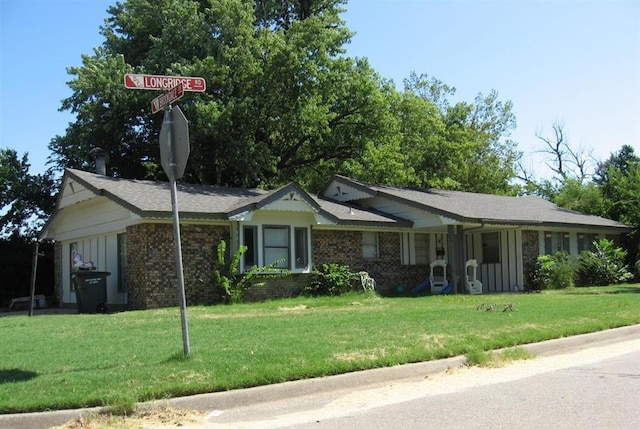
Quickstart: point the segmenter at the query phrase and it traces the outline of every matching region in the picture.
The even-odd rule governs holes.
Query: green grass
[[[179,309],[175,308],[100,315],[17,316],[0,318],[0,413],[22,412],[103,405],[127,410],[138,401],[233,389],[467,354],[632,324],[640,323],[640,285],[585,288],[529,294],[430,296],[415,298],[380,298],[374,295],[353,295],[331,298],[301,298],[252,304],[188,307],[191,353],[189,359],[182,356],[182,339]]]

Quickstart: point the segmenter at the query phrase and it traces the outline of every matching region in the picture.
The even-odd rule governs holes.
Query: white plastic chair
[[[429,275],[430,289],[431,293],[441,293],[448,284],[446,273],[447,267],[447,261],[440,259],[433,261],[430,265],[430,277]]]
[[[362,271],[360,272],[359,273],[360,277],[362,286],[365,292],[366,291],[374,291],[375,289],[376,283],[374,279],[375,278],[370,277],[367,271]]]
[[[477,269],[477,260],[473,259],[469,259],[465,264],[465,287],[467,291],[471,294],[482,294],[482,283],[476,279]]]

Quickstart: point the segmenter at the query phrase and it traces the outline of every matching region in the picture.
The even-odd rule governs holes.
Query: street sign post
[[[124,87],[131,89],[160,90],[168,90],[151,101],[152,112],[156,113],[164,108],[164,116],[159,138],[162,166],[170,181],[171,197],[176,265],[184,351],[185,356],[189,356],[190,352],[183,267],[182,258],[176,181],[183,176],[190,152],[188,126],[188,122],[179,107],[172,107],[171,103],[182,97],[184,91],[203,92],[207,89],[204,78],[194,77],[170,76],[135,74],[124,74]]]
[[[131,89],[158,90],[168,90],[180,84],[182,84],[184,91],[198,92],[202,92],[206,91],[206,82],[204,78],[198,77],[169,76],[159,75],[132,74],[124,74],[124,84],[126,88]]]
[[[183,344],[185,357],[190,354],[189,336],[188,329],[182,256],[176,181],[183,176],[190,151],[188,129],[188,122],[179,107],[169,107],[165,109],[163,122],[160,133],[161,164],[170,181],[174,240],[180,309],[183,338]]]
[[[182,97],[184,93],[182,83],[179,83],[178,85],[172,88],[168,91],[153,99],[151,103],[152,113],[156,113],[165,107],[171,104]]]

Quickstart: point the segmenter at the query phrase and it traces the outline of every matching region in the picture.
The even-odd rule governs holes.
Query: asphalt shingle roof
[[[608,219],[561,208],[546,200],[535,196],[522,196],[518,197],[429,189],[413,189],[382,185],[365,184],[342,176],[335,176],[336,180],[355,186],[371,194],[388,198],[453,218],[460,221],[475,222],[483,221],[491,223],[543,225],[554,224],[563,225],[567,224],[601,227],[628,228],[624,224]]]
[[[343,176],[334,176],[333,180],[356,187],[370,195],[385,198],[455,219],[461,222],[476,223],[540,225],[575,225],[624,229],[629,227],[618,222],[561,208],[546,200],[533,196],[516,197],[429,189],[413,189],[382,185],[362,183]],[[357,202],[343,203],[309,195],[297,185],[293,183],[275,190],[267,190],[201,185],[178,184],[178,197],[179,209],[182,217],[209,219],[228,219],[230,214],[245,210],[254,210],[276,198],[285,191],[295,191],[304,195],[309,204],[323,215],[339,224],[352,225],[378,225],[410,227],[412,222],[358,206]],[[144,217],[170,217],[171,213],[170,185],[166,182],[120,179],[68,168],[66,172],[68,180],[75,179],[97,194],[102,195]]]
[[[342,224],[385,224],[389,226],[411,226],[410,222],[370,211],[310,196],[295,184],[290,184],[275,190],[266,190],[203,185],[177,184],[179,210],[182,217],[210,219],[228,219],[230,214],[244,210],[252,210],[276,197],[284,191],[296,191],[306,196],[311,206],[318,208],[324,216]],[[172,210],[169,183],[152,181],[114,178],[74,169],[66,169],[68,178],[77,180],[98,195],[102,195],[144,217],[164,217],[171,216]]]
[[[122,179],[99,175],[79,170],[67,169],[68,177],[77,179],[97,194],[105,196],[140,215],[156,215],[171,214],[172,209],[171,205],[170,186],[168,182]],[[239,202],[266,196],[270,193],[264,190],[226,187],[206,185],[177,184],[179,211],[192,216],[200,215],[204,217],[220,217],[228,212],[232,207],[237,206]]]

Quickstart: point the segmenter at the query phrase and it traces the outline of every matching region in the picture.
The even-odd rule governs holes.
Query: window
[[[308,239],[307,228],[294,228],[294,246],[295,268],[306,268],[308,265]]]
[[[595,247],[593,243],[598,240],[598,234],[578,234],[578,252],[587,251],[594,251]]]
[[[378,258],[378,234],[375,232],[362,232],[362,254],[363,258],[368,259],[374,259]]]
[[[242,266],[245,271],[249,270],[252,266],[264,267],[277,262],[273,267],[291,269],[307,270],[311,266],[309,231],[309,227],[293,227],[285,225],[275,225],[253,226],[242,226],[241,244],[248,248],[243,255]]]
[[[248,269],[255,265],[258,266],[257,241],[257,227],[253,226],[243,226],[243,242],[247,249],[243,255],[244,267],[246,269]]]
[[[117,291],[120,293],[126,292],[128,289],[128,280],[127,276],[128,264],[127,254],[128,256],[127,245],[127,235],[123,233],[117,235],[118,259],[118,280]]]
[[[493,264],[500,263],[500,235],[498,231],[493,233],[483,233],[481,236],[482,247],[483,263],[486,264]]]
[[[401,261],[402,265],[427,265],[430,261],[430,235],[427,233],[422,233],[406,232],[401,234]]]
[[[569,234],[564,232],[550,232],[548,231],[544,233],[545,235],[545,254],[552,255],[559,251],[570,252],[569,245]]]
[[[423,233],[415,233],[415,264],[429,264],[429,234]]]
[[[289,227],[285,226],[263,226],[264,248],[264,266],[280,261],[274,266],[281,268],[290,268],[290,250]]]

